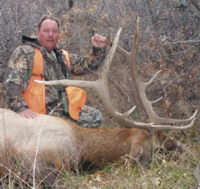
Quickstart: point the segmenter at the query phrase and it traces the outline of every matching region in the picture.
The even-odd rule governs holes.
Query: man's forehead
[[[51,19],[47,19],[43,21],[41,25],[41,29],[43,27],[51,27],[49,26],[54,27],[58,28],[58,25],[56,21]]]

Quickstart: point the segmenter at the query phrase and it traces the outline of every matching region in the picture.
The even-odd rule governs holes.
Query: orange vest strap
[[[87,100],[87,95],[85,91],[83,89],[75,87],[67,87],[66,90],[67,95],[69,103],[69,113],[70,117],[74,119],[74,120],[78,120],[79,118],[79,114],[81,110],[85,104]]]
[[[79,119],[79,115],[81,110],[85,104],[87,100],[87,95],[85,91],[83,89],[75,87],[67,87],[66,90],[67,95],[69,104],[69,113],[70,117],[74,119],[74,120],[78,120]],[[69,69],[70,69],[70,62],[69,55],[67,51],[62,50],[63,54],[65,55],[65,59]]]
[[[64,50],[62,50],[62,52],[65,56],[65,60],[69,69],[70,69],[71,66],[68,52]]]
[[[34,80],[37,80],[44,81],[44,79],[43,77],[39,77],[37,76],[42,76],[43,72],[43,56],[39,49],[35,48],[35,53],[34,57],[32,75],[30,78],[29,84],[27,89],[25,93],[23,95],[26,102],[29,108],[35,112],[42,114],[46,114],[45,95],[45,85],[34,82]]]

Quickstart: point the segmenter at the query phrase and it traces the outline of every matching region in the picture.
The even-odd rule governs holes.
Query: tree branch
[[[194,40],[196,39],[192,40],[180,41],[174,42],[170,42],[168,43],[172,45],[185,44],[189,44],[200,43],[200,40]]]

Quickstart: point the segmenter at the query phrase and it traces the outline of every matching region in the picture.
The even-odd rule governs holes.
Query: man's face
[[[36,33],[39,44],[47,49],[47,50],[51,52],[56,46],[59,38],[60,32],[59,27],[58,29],[58,25],[55,20],[47,19],[42,22],[40,30],[37,30]]]

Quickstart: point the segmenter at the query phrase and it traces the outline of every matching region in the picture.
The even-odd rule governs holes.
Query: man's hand
[[[94,36],[94,37],[91,38],[92,45],[95,47],[102,48],[106,46],[106,37],[104,37],[96,33]]]
[[[20,113],[21,116],[25,118],[32,119],[36,118],[39,114],[35,112],[30,109],[27,109],[23,111]]]

